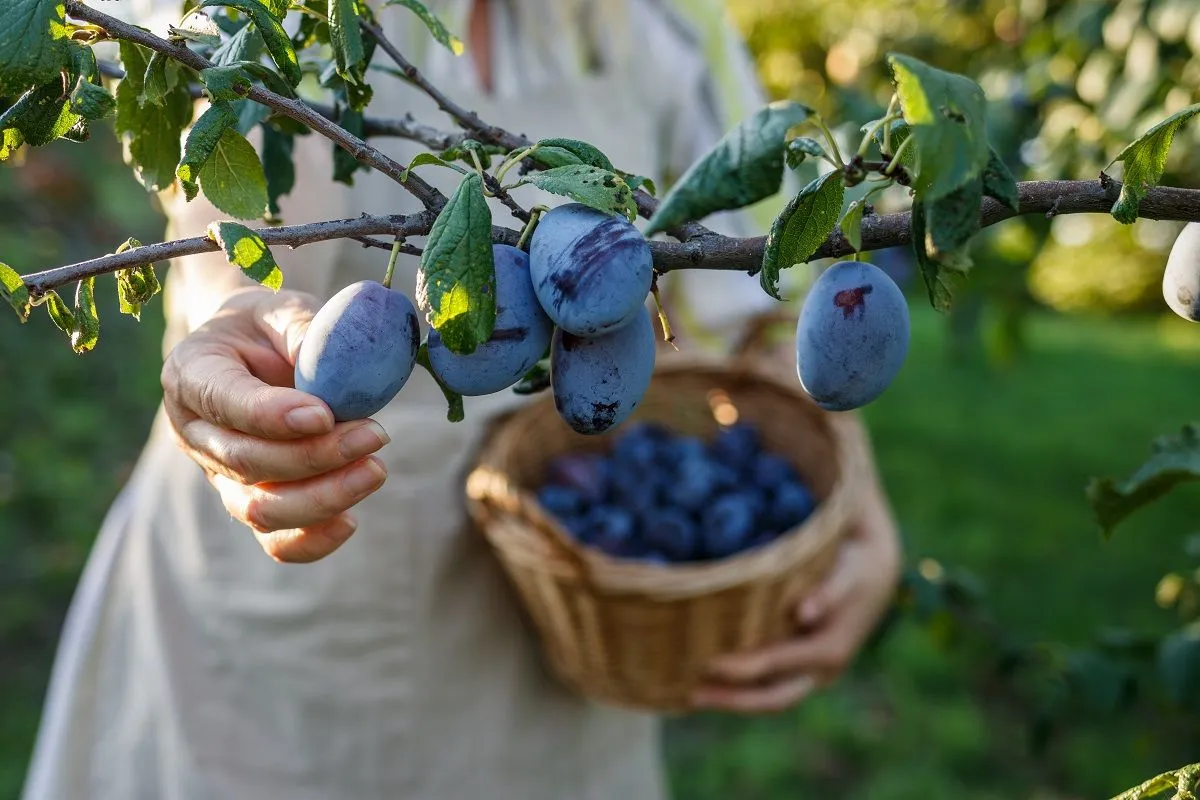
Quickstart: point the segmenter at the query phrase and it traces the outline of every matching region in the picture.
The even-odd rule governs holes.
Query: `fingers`
[[[856,570],[858,565],[854,550],[856,546],[852,540],[841,544],[835,565],[823,582],[808,594],[796,607],[796,621],[803,628],[811,628],[819,625],[848,600],[859,579]]]
[[[276,561],[283,563],[309,563],[322,559],[336,550],[354,533],[357,524],[352,515],[347,512],[318,525],[267,533],[255,533],[265,552]]]
[[[270,483],[248,486],[219,473],[211,474],[210,480],[218,491],[226,508],[233,517],[243,522],[259,533],[268,533],[323,524],[359,502],[382,486],[386,478],[386,468],[378,458],[369,456],[346,467],[308,479],[283,483]]]
[[[263,439],[216,426],[201,418],[194,418],[176,426],[179,439],[190,455],[208,470],[247,485],[262,483],[295,481],[316,476],[338,469],[379,450],[390,441],[386,431],[373,419],[339,424],[332,433],[300,439],[284,440]]]
[[[855,644],[849,632],[844,626],[824,628],[811,635],[792,639],[755,650],[727,655],[715,660],[710,668],[709,675],[716,681],[731,684],[760,684],[780,677],[801,674],[836,676],[848,666],[855,653]]]
[[[745,713],[766,713],[782,711],[794,705],[809,695],[817,683],[809,675],[796,675],[765,686],[752,687],[706,684],[693,694],[692,700],[695,707],[700,708]]]

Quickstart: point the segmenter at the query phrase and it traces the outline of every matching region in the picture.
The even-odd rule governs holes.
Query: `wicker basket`
[[[759,426],[767,446],[790,459],[821,502],[805,523],[767,545],[718,561],[664,566],[617,559],[579,543],[538,505],[535,494],[549,461],[565,452],[607,450],[621,430],[598,436],[577,435],[558,417],[549,392],[504,421],[485,445],[466,483],[469,511],[499,557],[537,631],[548,665],[563,682],[589,699],[621,706],[658,711],[685,710],[688,697],[712,657],[778,640],[792,633],[795,604],[830,568],[866,474],[865,436],[855,416],[822,412],[799,388],[793,374],[744,358],[720,363],[683,357],[661,359],[651,386],[632,419],[660,422],[675,431],[709,438],[732,413]]]

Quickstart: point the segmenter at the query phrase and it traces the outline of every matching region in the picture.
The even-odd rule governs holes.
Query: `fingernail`
[[[386,477],[386,470],[375,458],[369,458],[364,463],[353,470],[346,476],[344,486],[347,491],[356,496],[364,495],[377,488]]]
[[[390,438],[382,427],[374,421],[369,421],[365,424],[348,431],[339,440],[338,447],[341,456],[349,461],[374,452],[390,442]]]
[[[324,409],[312,406],[303,406],[288,412],[285,417],[285,423],[289,429],[298,434],[317,434],[325,432],[331,428],[332,420],[328,412]]]

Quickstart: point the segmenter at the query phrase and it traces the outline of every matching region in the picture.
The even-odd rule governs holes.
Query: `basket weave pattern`
[[[866,478],[866,439],[855,416],[822,412],[796,385],[794,376],[778,377],[779,370],[744,359],[733,364],[679,357],[663,359],[633,419],[658,422],[677,432],[710,438],[734,408],[737,417],[757,424],[767,448],[789,458],[820,501],[816,511],[800,526],[767,545],[718,561],[663,566],[616,559],[578,542],[538,505],[534,492],[544,481],[546,465],[561,453],[608,450],[621,430],[598,436],[579,436],[557,416],[549,393],[506,420],[484,448],[466,484],[469,509],[503,565],[537,631],[548,665],[564,683],[591,699],[621,706],[662,711],[682,710],[712,657],[786,638],[793,630],[795,605],[829,570],[855,507],[854,496]]]

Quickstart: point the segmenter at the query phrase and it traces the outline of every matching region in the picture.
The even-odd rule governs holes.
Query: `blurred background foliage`
[[[977,266],[948,318],[932,313],[903,248],[872,255],[910,288],[914,316],[912,353],[897,383],[866,411],[882,469],[906,537],[909,585],[889,627],[846,678],[789,713],[753,719],[704,714],[670,721],[666,743],[674,789],[681,800],[831,798],[1031,798],[1050,800],[1106,797],[1200,753],[1200,645],[1185,624],[1195,616],[1200,582],[1196,495],[1184,489],[1130,519],[1109,543],[1101,541],[1082,493],[1089,475],[1125,475],[1146,455],[1150,439],[1193,419],[1200,341],[1197,329],[1166,312],[1159,290],[1165,255],[1180,225],[1142,221],[1124,228],[1105,216],[1013,219],[981,233],[972,251]],[[976,78],[989,97],[991,140],[1021,179],[1095,178],[1122,146],[1166,115],[1200,99],[1200,5],[1192,0],[1133,1],[965,0],[728,0],[730,21],[745,33],[769,92],[817,107],[846,143],[885,107],[891,92],[882,56],[894,49]],[[21,783],[63,614],[102,517],[126,478],[146,434],[159,396],[161,297],[136,322],[116,313],[114,291],[99,291],[104,332],[96,352],[77,358],[42,313],[21,329],[9,315],[0,319],[0,521],[0,797],[14,797]],[[149,242],[161,238],[163,218],[120,161],[119,148],[102,125],[87,146],[60,143],[34,151],[20,168],[0,167],[0,258],[24,273],[110,251],[131,235]],[[1164,184],[1200,187],[1200,124],[1178,133]],[[900,193],[880,197],[880,213],[906,206]]]

